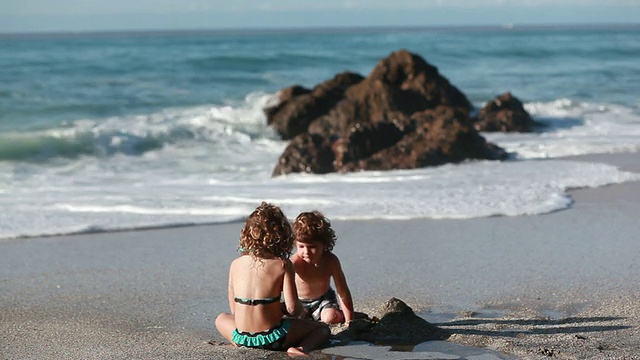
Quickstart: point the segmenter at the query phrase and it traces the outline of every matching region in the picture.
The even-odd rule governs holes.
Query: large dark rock
[[[326,136],[346,137],[351,131],[364,123],[391,122],[403,122],[413,114],[422,111],[442,105],[460,108],[468,112],[472,106],[464,94],[450,84],[448,80],[439,74],[437,69],[429,64],[420,57],[405,50],[401,50],[393,53],[388,57],[380,61],[368,77],[347,89],[344,94],[344,99],[338,102],[326,114],[311,121],[308,131]]]
[[[327,139],[319,135],[305,133],[297,136],[291,141],[284,152],[280,157],[278,162],[273,171],[274,176],[283,174],[301,172],[321,174],[329,173],[335,171],[334,163],[335,155],[333,151],[331,142]]]
[[[275,106],[265,109],[268,124],[272,126],[281,136],[285,140],[290,139],[299,134],[306,132],[310,123],[316,119],[328,113],[338,102],[344,98],[344,93],[347,88],[359,82],[364,79],[361,75],[347,72],[344,72],[325,82],[317,86],[312,91],[297,85],[282,90],[279,95],[279,103]]]
[[[530,115],[524,108],[522,102],[509,92],[498,96],[483,106],[474,120],[475,127],[478,131],[493,132],[529,132],[535,130],[533,129],[544,125],[533,120]]]
[[[472,127],[465,112],[449,107],[441,106],[434,109],[416,113],[411,118],[411,132],[407,132],[398,142],[366,157],[356,158],[337,167],[337,171],[376,170],[409,169],[460,162],[467,159],[486,159],[499,160],[507,158],[507,153],[499,147],[489,143]]]
[[[292,140],[281,156],[273,172],[273,176],[297,172],[324,173],[338,171],[408,169],[462,161],[466,159],[506,159],[507,153],[495,145],[486,142],[479,134],[469,116],[471,105],[465,95],[438,73],[437,68],[429,64],[419,56],[404,50],[400,50],[381,60],[367,78],[351,73],[343,73],[311,90],[296,86],[283,90],[280,94],[280,104],[265,110],[269,124],[284,138]]]

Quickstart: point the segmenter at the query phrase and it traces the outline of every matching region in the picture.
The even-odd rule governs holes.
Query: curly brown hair
[[[305,242],[320,242],[324,244],[326,251],[332,251],[335,245],[336,239],[334,231],[331,227],[330,221],[319,211],[313,211],[300,213],[295,220],[293,226],[294,237],[296,241]]]
[[[246,220],[244,228],[241,231],[238,251],[243,254],[248,254],[258,258],[269,258],[273,256],[284,259],[288,258],[291,254],[293,247],[292,227],[288,220],[280,208],[276,206],[263,201],[252,213]]]

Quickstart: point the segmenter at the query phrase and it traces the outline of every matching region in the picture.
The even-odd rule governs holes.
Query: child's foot
[[[302,347],[291,347],[287,350],[287,354],[292,357],[309,357],[309,355],[302,351]]]

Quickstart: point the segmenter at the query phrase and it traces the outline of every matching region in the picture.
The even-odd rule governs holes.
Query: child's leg
[[[216,327],[219,332],[224,338],[233,343],[231,339],[233,331],[236,327],[235,326],[235,320],[233,315],[226,313],[222,313],[216,318],[215,323]]]
[[[330,336],[330,329],[324,324],[310,320],[296,319],[290,319],[291,324],[285,340],[284,347],[288,349],[287,353],[292,356],[301,355],[306,355],[311,351],[318,348],[327,342]]]
[[[320,320],[325,323],[330,324],[339,324],[344,322],[345,321],[343,313],[338,309],[327,307],[321,311]]]

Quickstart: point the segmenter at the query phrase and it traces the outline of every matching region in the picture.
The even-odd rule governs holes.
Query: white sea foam
[[[564,156],[603,153],[640,152],[640,114],[635,110],[617,105],[607,105],[580,103],[564,99],[548,103],[532,103],[525,106],[526,110],[536,119],[548,124],[548,128],[538,133],[483,133],[489,142],[493,142],[513,153],[519,158],[552,158]]]
[[[155,170],[145,174],[131,175],[126,181],[115,179],[116,175],[111,175],[99,184],[90,182],[81,187],[77,182],[60,178],[50,180],[59,185],[14,192],[13,202],[9,204],[8,197],[2,196],[3,206],[8,210],[3,215],[2,237],[81,231],[88,229],[118,229],[157,225],[219,222],[241,219],[263,200],[278,204],[292,217],[300,211],[319,209],[337,219],[405,219],[422,217],[435,218],[468,218],[501,215],[513,216],[546,213],[570,206],[571,200],[565,193],[568,188],[589,187],[640,179],[640,175],[622,172],[611,166],[600,164],[553,160],[530,160],[506,162],[474,162],[430,168],[402,171],[318,175],[298,174],[273,179],[267,178],[249,179],[239,182],[227,180],[211,184],[196,176],[185,178],[179,173],[162,172],[162,177]]]

